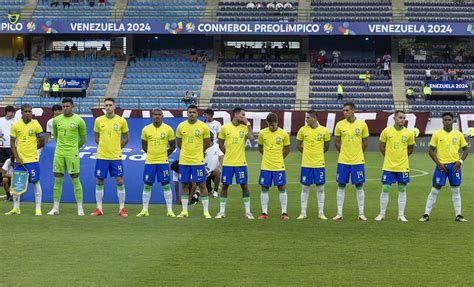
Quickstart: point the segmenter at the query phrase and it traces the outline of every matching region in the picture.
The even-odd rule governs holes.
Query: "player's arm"
[[[383,156],[385,156],[386,150],[386,143],[384,142],[380,142],[379,147],[379,149]]]
[[[461,156],[462,163],[461,161],[457,161],[453,167],[453,171],[459,170],[461,166],[464,161],[467,157],[469,153],[469,149],[467,145],[462,148],[463,152],[463,154]]]
[[[258,148],[260,153],[263,155],[263,145],[262,144],[258,144]]]
[[[247,126],[248,132],[246,137],[250,140],[254,140],[255,138],[255,136],[253,132],[253,129],[249,122],[247,120]]]
[[[79,149],[86,143],[87,139],[87,129],[86,125],[84,121],[81,121],[79,125],[79,135],[80,139],[79,140],[78,147]],[[55,137],[56,139],[56,134]]]
[[[181,150],[182,146],[182,139],[178,137],[177,136],[176,140],[178,148]]]
[[[302,153],[303,151],[303,141],[297,140],[296,145],[298,150]],[[326,142],[325,145],[326,147]]]
[[[146,139],[142,139],[141,141],[141,145],[142,149],[146,154],[148,152],[147,148],[148,150],[148,143]]]
[[[123,133],[122,134],[121,148],[123,148],[128,144],[129,138],[129,133],[127,132]]]
[[[220,138],[218,140],[219,148],[222,152],[223,153],[225,154],[226,150],[225,149],[225,140],[224,140]]]
[[[326,153],[329,149],[330,141],[325,141],[324,144],[324,153]]]
[[[100,138],[100,134],[98,132],[94,132],[94,138],[97,145],[99,145]]]
[[[286,158],[290,152],[290,145],[287,145],[283,147],[283,158]]]
[[[341,137],[339,136],[335,136],[335,146],[338,152],[342,151],[341,150]]]
[[[38,134],[37,135],[37,149],[39,149],[43,148],[45,144],[44,133],[40,133]]]
[[[55,140],[57,140],[57,135],[58,133],[57,128],[57,124],[55,120],[53,118],[52,125],[52,133]],[[51,130],[49,133],[48,140],[50,139],[51,135]],[[48,135],[48,130],[47,133]]]
[[[212,144],[212,143],[210,139],[210,137],[206,137],[208,138],[204,138],[203,145],[204,151],[208,149]]]
[[[409,157],[413,152],[414,150],[414,145],[409,145],[407,147],[407,151]]]
[[[368,145],[368,137],[364,137],[366,138],[362,138],[362,150],[365,151],[367,149]]]
[[[436,151],[436,147],[432,146],[430,146],[429,151],[429,155],[434,162],[435,162],[439,169],[442,173],[446,173],[446,170],[444,166],[439,160],[437,157]]]
[[[11,149],[13,154],[15,158],[15,163],[16,161],[17,165],[23,165],[23,163],[17,151],[16,144],[16,138],[12,136],[11,137]]]
[[[173,153],[176,148],[176,141],[174,140],[170,140],[169,142],[169,146],[167,151],[167,155],[169,156]]]

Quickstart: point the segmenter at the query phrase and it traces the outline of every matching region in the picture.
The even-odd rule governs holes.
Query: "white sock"
[[[436,189],[437,188],[432,187],[431,191],[428,197],[425,209],[425,214],[431,215],[430,214],[433,207],[436,202],[438,194],[439,194],[440,190]]]
[[[243,198],[244,205],[245,211],[245,213],[251,213],[250,206],[250,197],[245,197],[247,198]]]
[[[364,208],[365,194],[363,188],[359,189],[357,189],[357,199],[359,210],[359,215],[364,215]]]
[[[59,210],[59,205],[60,203],[55,201],[53,204],[53,209],[55,210]]]
[[[189,195],[185,195],[187,196],[181,196],[182,210],[183,212],[187,212],[188,210]]]
[[[288,198],[286,190],[281,190],[283,191],[279,191],[279,195],[281,206],[281,211],[282,215],[284,212],[286,215],[287,211],[287,206]]]
[[[261,194],[261,199],[262,213],[268,214],[268,208],[269,196],[268,191],[263,191],[262,189]]]
[[[102,211],[102,204],[104,193],[104,185],[96,185],[96,198],[97,208]]]
[[[42,191],[41,186],[39,180],[38,182],[34,183],[35,201],[35,208],[37,209],[41,209],[42,193]]]
[[[343,207],[345,195],[345,186],[344,188],[338,187],[337,194],[337,214],[341,216],[342,216],[343,212]]]
[[[119,201],[119,208],[120,210],[124,208],[125,206],[125,195],[126,195],[124,186],[122,184],[122,188],[119,189],[118,185],[117,188],[117,194]]]
[[[78,211],[82,211],[83,209],[83,203],[82,202],[78,202],[77,205],[77,207]]]
[[[380,197],[380,214],[385,215],[386,213],[387,206],[389,201],[389,192],[386,192],[382,191]]]
[[[458,187],[453,187],[451,188],[452,192],[452,200],[455,211],[455,214],[456,216],[461,214],[461,203],[460,188]]]
[[[20,195],[14,195],[13,193],[13,207],[16,209],[20,209]]]
[[[226,205],[227,199],[226,197],[220,197],[220,211],[219,213],[225,214]]]
[[[322,215],[324,214],[324,210],[325,196],[324,185],[317,185],[317,192],[318,208],[318,212],[321,216]]]
[[[148,211],[149,204],[151,196],[151,191],[143,191],[142,196],[143,205],[143,209],[144,211]]]
[[[164,191],[164,196],[167,208],[167,211],[172,211],[172,205],[173,197],[171,189],[167,191]]]
[[[407,196],[406,192],[399,192],[398,199],[398,204],[399,216],[400,216],[404,215],[405,205],[406,207]]]
[[[203,208],[203,212],[206,213],[210,212],[208,211],[209,203],[209,198],[206,194],[206,196],[202,196],[201,199],[202,204]]]
[[[302,215],[306,215],[307,213],[307,207],[309,198],[309,194],[310,186],[308,185],[302,185],[301,198],[301,213]]]

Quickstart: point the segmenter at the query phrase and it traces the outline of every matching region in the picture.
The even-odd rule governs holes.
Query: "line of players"
[[[161,183],[167,207],[167,216],[176,217],[173,211],[168,157],[178,145],[180,150],[178,179],[181,184],[181,197],[182,211],[177,217],[189,217],[188,208],[191,180],[199,188],[204,218],[212,218],[208,210],[209,200],[206,181],[212,170],[206,170],[205,153],[213,144],[210,133],[217,135],[218,148],[224,154],[221,179],[220,210],[214,218],[224,218],[229,187],[234,181],[241,186],[246,219],[255,219],[251,212],[245,144],[247,139],[254,140],[255,136],[242,108],[234,108],[231,122],[223,125],[212,119],[213,110],[206,110],[209,125],[198,119],[198,108],[192,105],[187,108],[187,120],[179,124],[175,136],[172,128],[163,122],[163,112],[159,108],[152,111],[152,123],[144,127],[141,134],[142,148],[147,155],[143,175],[143,210],[136,216],[149,216],[148,207],[151,195],[152,186],[155,181]],[[366,221],[364,206],[365,159],[364,152],[368,145],[368,125],[355,117],[355,107],[353,103],[344,103],[343,108],[344,119],[336,124],[334,135],[339,156],[337,168],[337,213],[333,220],[338,221],[343,220],[343,207],[346,186],[350,179],[356,190],[360,221]],[[104,182],[108,175],[115,178],[119,203],[119,215],[126,218],[124,174],[121,150],[127,145],[129,139],[127,120],[115,114],[115,102],[113,98],[104,99],[105,115],[96,118],[94,126],[95,141],[98,146],[95,171],[97,209],[90,215],[103,216],[102,202],[104,193]],[[454,117],[450,112],[442,115],[444,127],[433,134],[430,143],[429,155],[436,164],[431,191],[428,197],[424,214],[418,221],[427,221],[441,188],[450,180],[456,221],[467,221],[461,214],[460,188],[462,176],[461,167],[469,152],[467,143],[462,133],[452,128]],[[52,128],[56,146],[53,165],[54,180],[54,205],[49,215],[58,215],[64,174],[68,171],[72,180],[79,216],[83,216],[81,183],[79,179],[80,167],[79,150],[86,141],[86,126],[84,120],[73,112],[73,101],[69,97],[62,100],[63,114],[54,118]],[[384,220],[392,183],[398,183],[398,221],[407,222],[404,212],[407,198],[406,189],[410,179],[409,158],[414,146],[414,134],[405,127],[405,113],[397,110],[394,114],[394,125],[383,130],[380,136],[380,150],[384,157],[380,203],[380,213],[374,220]],[[326,172],[324,154],[329,149],[330,136],[329,131],[318,123],[317,111],[309,111],[306,116],[306,125],[300,128],[296,137],[298,150],[302,153],[301,174],[301,213],[297,219],[306,219],[310,185],[316,184],[318,207],[318,219],[327,220],[324,212]],[[269,188],[274,185],[278,188],[281,207],[281,219],[288,220],[287,207],[286,174],[284,160],[290,152],[290,139],[288,133],[278,127],[278,116],[274,113],[269,113],[266,119],[268,127],[261,130],[258,137],[258,145],[262,158],[259,180],[262,212],[258,219],[268,219]],[[13,124],[11,132],[11,147],[17,165],[22,165],[27,169],[35,191],[36,215],[41,215],[41,197],[40,172],[37,150],[44,146],[43,131],[38,122],[32,119],[32,107],[24,104],[21,109],[22,119]],[[20,196],[15,195],[12,209],[6,215],[20,214]],[[459,155],[460,148],[464,152]]]

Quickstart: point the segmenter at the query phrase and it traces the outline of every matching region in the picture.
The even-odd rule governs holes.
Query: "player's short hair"
[[[155,108],[152,110],[152,114],[156,113],[154,112],[159,112],[163,113],[163,110],[159,108]]]
[[[62,106],[58,104],[56,104],[52,106],[52,110],[53,112],[56,111],[62,111]]]
[[[396,110],[394,114],[394,116],[395,116],[400,113],[406,114],[406,112],[402,110]]]
[[[240,113],[241,111],[245,111],[245,109],[241,107],[235,107],[233,110],[233,115],[237,114],[235,113]]]
[[[115,99],[108,97],[110,98],[105,98],[104,100],[104,104],[106,101],[110,101],[114,103],[115,105]]]
[[[195,105],[189,105],[187,108],[187,110],[191,109],[195,109],[198,110],[198,107]]]
[[[317,118],[318,118],[318,114],[317,111],[313,110],[309,111],[307,113],[310,117]]]
[[[355,110],[355,104],[352,102],[347,102],[343,104],[343,108],[346,107],[351,107],[352,110]]]
[[[31,109],[32,109],[32,106],[29,104],[23,104],[21,107],[21,111],[25,111],[23,110],[28,108]]]
[[[450,116],[453,120],[454,118],[454,114],[450,112],[445,112],[442,114],[442,118],[446,117],[444,116]]]
[[[9,105],[8,104],[5,108],[5,113],[10,112],[15,112],[15,108],[13,106]]]
[[[278,118],[277,114],[276,114],[272,112],[271,112],[267,115],[266,120],[269,124],[272,123],[278,123]]]
[[[73,98],[67,97],[62,100],[63,105],[65,103],[71,103],[69,104],[74,105],[74,103],[72,99]]]
[[[204,110],[203,114],[207,114],[211,116],[214,116],[214,111],[212,109],[208,108],[209,109]]]

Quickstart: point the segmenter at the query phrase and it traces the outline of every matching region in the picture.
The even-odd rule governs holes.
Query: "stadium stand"
[[[392,16],[391,3],[389,0],[367,1],[327,1],[313,0],[311,4],[312,11],[311,16],[314,22],[324,22],[329,21],[344,22],[349,21],[372,22],[389,22]]]
[[[261,9],[256,7],[252,8],[247,7],[248,3],[255,3],[251,1],[235,1],[221,0],[219,3],[217,15],[218,21],[279,21],[294,22],[297,18],[298,2],[296,1],[288,2],[292,5],[281,9],[271,8],[267,8],[268,3],[276,4],[274,3],[287,3],[286,1],[276,2],[275,1],[269,2],[258,2],[262,5]]]
[[[272,68],[272,73],[264,73],[265,60],[257,59],[229,59],[221,63],[218,69],[215,89],[211,103],[211,108],[222,109],[232,108],[237,104],[249,109],[292,109],[295,103],[297,79],[297,60],[291,59],[274,59],[270,61]]]
[[[20,11],[22,6],[26,3],[25,2],[24,0],[0,0],[0,14],[2,15],[6,15],[11,12],[13,12]]]
[[[189,19],[196,18],[198,19],[204,16],[204,11],[207,3],[204,1],[198,1],[193,1],[128,1],[127,9],[124,14],[127,18],[166,18],[173,20],[177,18],[185,18]]]
[[[23,63],[20,61],[16,62],[14,58],[0,58],[0,96],[11,96],[14,85],[16,84],[21,73],[23,69]],[[25,60],[26,62],[26,57]]]
[[[383,75],[376,75],[374,72],[373,63],[368,59],[347,59],[345,63],[341,63],[336,66],[331,65],[321,70],[315,68],[311,68],[310,97],[310,103],[312,108],[316,110],[339,110],[341,106],[341,102],[337,102],[337,85],[342,84],[344,91],[344,101],[351,101],[356,104],[358,110],[366,110],[373,111],[382,110],[389,111],[394,110],[394,105],[392,91],[392,81]],[[366,70],[371,71],[371,80],[370,87],[366,88],[362,80],[359,80],[359,75],[364,74]]]
[[[118,105],[125,108],[137,107],[137,99],[139,108],[153,108],[158,106],[163,108],[174,109],[186,107],[181,101],[186,91],[193,92],[199,97],[202,80],[205,70],[205,64],[201,63],[191,63],[186,51],[164,51],[152,58],[137,59],[136,63],[132,62],[126,70],[117,101]],[[144,96],[147,100],[142,100]],[[137,97],[141,97],[140,101]]]
[[[406,12],[406,16],[410,22],[427,22],[431,21],[442,22],[474,22],[474,2],[466,1],[440,1],[426,0],[424,1],[405,1]]]
[[[77,18],[84,19],[100,19],[109,18],[112,14],[112,8],[115,4],[115,0],[108,0],[105,2],[105,6],[96,5],[92,7],[85,1],[76,1],[78,2],[71,1],[71,6],[67,8],[63,8],[61,2],[59,5],[51,7],[49,2],[51,1],[39,2],[36,8],[33,13],[33,19],[52,19],[50,20],[59,19]]]

